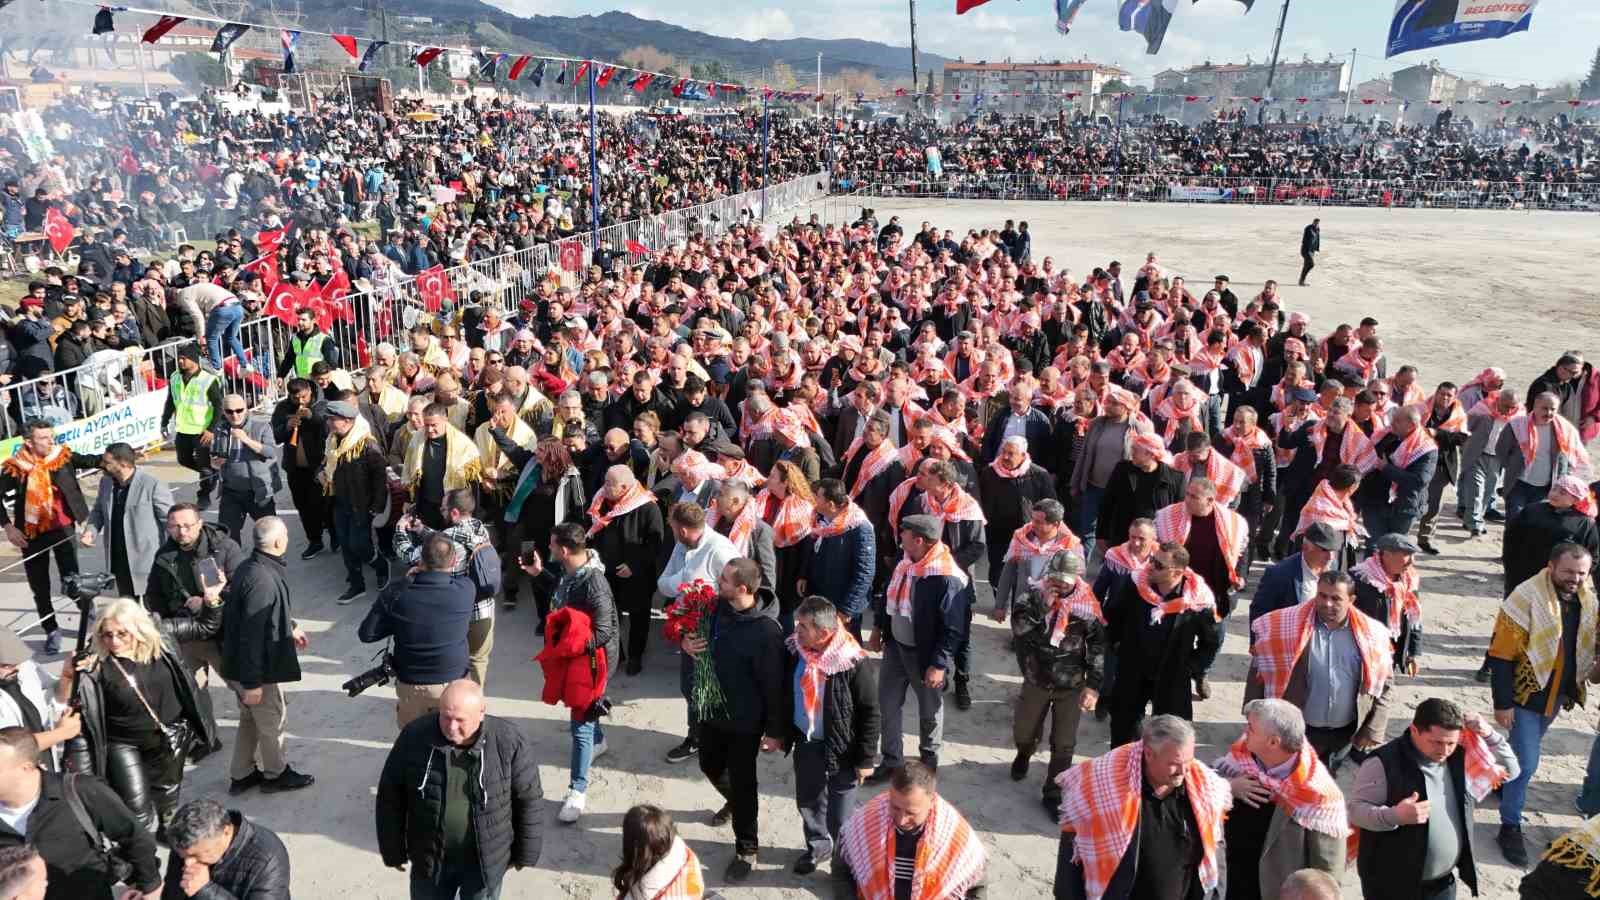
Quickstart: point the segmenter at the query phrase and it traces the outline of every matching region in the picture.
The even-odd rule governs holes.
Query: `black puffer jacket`
[[[210,885],[195,896],[206,900],[290,900],[290,859],[281,839],[271,830],[253,823],[237,811],[230,811],[229,816],[235,831],[232,841],[220,859],[210,867]],[[185,860],[175,852],[170,854],[161,900],[187,900],[190,896],[181,887]]]
[[[413,877],[435,880],[443,856],[442,818],[449,752],[453,749],[439,729],[437,715],[423,715],[405,727],[392,747],[381,774],[376,803],[377,839],[385,866],[412,865]],[[478,756],[483,803],[472,811],[472,820],[483,878],[485,884],[498,884],[509,867],[523,868],[537,865],[542,847],[543,795],[537,763],[531,748],[512,722],[486,715],[471,752]]]
[[[829,775],[842,770],[877,767],[881,723],[878,692],[877,661],[865,657],[849,670],[825,677],[823,689],[823,724],[821,738],[825,745],[825,768]],[[791,652],[789,656],[792,687],[794,669],[800,665],[800,656]],[[791,727],[790,748],[802,739],[799,728]],[[790,690],[791,705],[796,702]]]
[[[778,621],[778,602],[773,592],[762,586],[757,592],[755,606],[739,612],[722,600],[716,606],[710,648],[718,681],[727,699],[725,715],[708,720],[718,727],[739,734],[755,733],[778,739],[788,737],[792,729],[792,710],[789,701],[792,670],[788,667],[781,626]]]

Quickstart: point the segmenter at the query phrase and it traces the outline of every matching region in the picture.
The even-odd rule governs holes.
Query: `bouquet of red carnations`
[[[711,630],[718,602],[716,587],[703,580],[697,580],[680,585],[677,598],[665,608],[667,621],[664,629],[664,636],[669,642],[680,643],[685,637],[697,637],[707,642],[706,650],[694,658],[690,703],[694,704],[700,719],[712,719],[726,714],[726,697],[719,683],[714,666],[710,641]]]

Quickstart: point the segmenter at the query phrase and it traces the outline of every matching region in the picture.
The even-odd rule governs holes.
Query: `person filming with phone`
[[[423,541],[419,564],[408,577],[396,579],[382,590],[358,629],[358,638],[365,643],[392,640],[391,653],[397,699],[397,723],[400,728],[440,707],[440,699],[450,682],[465,677],[469,667],[468,632],[477,594],[470,578],[456,573],[460,546],[440,532]]]

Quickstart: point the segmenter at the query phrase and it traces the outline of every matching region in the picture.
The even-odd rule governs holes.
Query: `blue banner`
[[[1386,58],[1406,52],[1452,44],[1500,38],[1529,29],[1532,13],[1539,0],[1521,0],[1517,2],[1490,2],[1486,0],[1397,0],[1388,36]]]

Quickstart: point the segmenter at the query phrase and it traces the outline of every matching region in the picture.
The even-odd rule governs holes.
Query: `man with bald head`
[[[277,516],[266,516],[254,522],[254,551],[232,574],[223,608],[219,670],[239,701],[239,723],[231,766],[229,794],[237,795],[259,785],[263,792],[279,792],[309,787],[315,779],[290,768],[285,758],[286,704],[281,684],[302,680],[297,652],[309,645],[306,636],[293,620],[285,557],[289,539],[286,524]]]
[[[410,894],[413,900],[487,900],[498,896],[507,869],[531,867],[539,861],[542,842],[543,794],[535,755],[513,722],[487,714],[482,688],[468,679],[451,681],[440,698],[438,712],[416,718],[400,732],[383,767],[376,802],[377,843],[385,865],[403,871],[410,865]]]
[[[222,403],[223,419],[212,425],[213,438],[210,449],[210,466],[217,474],[220,490],[218,524],[237,540],[246,516],[256,520],[275,515],[274,495],[282,486],[278,461],[278,448],[268,421],[250,419],[248,404],[240,394],[226,394]]]

